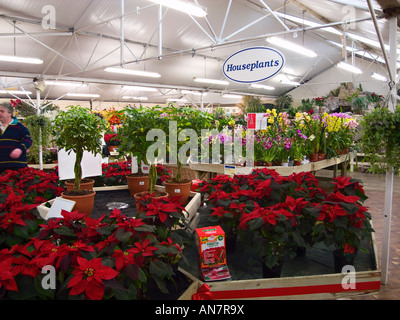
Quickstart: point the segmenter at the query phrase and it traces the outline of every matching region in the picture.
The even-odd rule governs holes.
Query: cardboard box
[[[225,236],[224,232],[220,226],[210,226],[212,227],[198,228],[196,230],[196,236],[198,243],[199,252],[200,258],[200,268],[207,268],[226,264]]]
[[[226,264],[225,234],[220,226],[209,226],[211,227],[199,228],[196,229],[196,236],[199,252],[201,273],[205,281],[210,281],[221,280],[230,278],[229,270]]]

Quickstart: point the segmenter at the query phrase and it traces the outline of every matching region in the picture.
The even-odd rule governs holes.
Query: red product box
[[[207,268],[224,265],[226,264],[225,236],[224,232],[220,226],[209,226],[211,227],[199,228],[196,229],[196,238],[197,240],[200,258],[200,268]]]

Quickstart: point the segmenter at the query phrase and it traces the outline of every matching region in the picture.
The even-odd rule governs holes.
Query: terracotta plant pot
[[[319,153],[318,156],[318,160],[323,160],[325,158],[325,154],[323,153]]]
[[[144,195],[149,194],[149,191],[143,191],[145,192],[141,192],[134,194],[134,196],[136,204],[137,213],[139,213],[143,212],[143,210],[142,206],[139,201]],[[169,196],[167,192],[159,191],[155,191],[155,195],[151,198],[158,199],[168,198],[168,196]]]
[[[77,211],[81,213],[85,213],[88,217],[90,217],[94,204],[94,200],[96,192],[94,191],[89,191],[87,190],[86,194],[74,195],[74,191],[67,191],[61,194],[62,198],[75,201],[76,203],[72,210]]]
[[[118,148],[118,146],[108,146],[109,152],[111,153],[112,152],[116,152],[116,150],[114,150]]]
[[[310,155],[310,160],[311,162],[315,162],[318,161],[318,157],[319,157],[318,153],[314,153]]]
[[[190,180],[183,180],[183,181],[179,183],[173,182],[168,182],[166,181],[164,182],[165,190],[169,195],[169,197],[173,197],[178,196],[179,200],[182,204],[186,204],[190,194],[192,181]]]
[[[148,175],[139,176],[134,174],[128,174],[130,175],[126,175],[128,186],[131,196],[134,196],[136,193],[148,191],[149,189],[149,179]]]
[[[297,160],[294,161],[294,166],[300,166],[301,165],[301,161]]]
[[[78,190],[88,190],[92,191],[93,190],[93,186],[95,181],[92,179],[82,179],[80,185],[80,189]],[[74,190],[74,183],[75,185],[74,179],[70,180],[66,180],[65,185],[66,183],[66,189],[67,191],[71,191]]]

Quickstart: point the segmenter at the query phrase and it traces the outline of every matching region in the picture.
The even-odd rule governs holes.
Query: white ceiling
[[[125,0],[123,12],[121,0],[0,0],[0,55],[37,56],[45,61],[42,65],[34,65],[0,62],[0,88],[32,90],[32,99],[36,98],[34,78],[68,80],[85,82],[89,86],[76,89],[69,89],[64,87],[48,86],[41,95],[42,99],[58,99],[67,92],[87,92],[99,94],[101,101],[121,101],[124,95],[149,97],[148,103],[165,103],[166,99],[186,97],[190,103],[200,105],[201,97],[181,93],[181,89],[207,91],[202,103],[235,103],[239,101],[222,98],[222,93],[250,94],[268,97],[278,96],[296,87],[280,82],[282,74],[260,83],[275,87],[273,91],[252,88],[247,84],[230,82],[227,86],[199,84],[193,81],[194,76],[223,79],[222,65],[229,56],[241,49],[257,45],[275,47],[265,41],[266,36],[284,32],[283,37],[313,50],[319,55],[315,58],[304,57],[285,49],[279,48],[286,58],[284,71],[291,80],[306,83],[329,69],[334,68],[337,62],[343,59],[342,49],[330,42],[341,43],[341,35],[318,29],[302,31],[304,21],[312,21],[320,24],[339,22],[335,29],[343,32],[342,20],[367,18],[365,21],[358,21],[347,30],[347,45],[352,46],[351,35],[358,35],[378,42],[366,1],[276,0],[186,0],[207,9],[207,18],[199,18],[171,9],[163,8],[163,19],[159,22],[159,6],[147,0]],[[129,75],[114,74],[103,71],[105,67],[121,65],[122,57],[125,68],[158,72],[162,78],[146,78]],[[360,59],[371,60],[372,55],[381,55],[380,48],[359,40],[353,43],[357,49],[366,51]],[[373,0],[384,42],[388,45],[388,21],[381,17],[381,7]],[[42,22],[48,12],[44,11],[49,4],[55,9],[55,29],[44,29]],[[158,92],[135,92],[122,88],[123,84],[158,87]],[[285,27],[268,10],[301,18],[299,22],[281,19]],[[162,31],[161,43],[162,48],[160,60],[159,35],[159,25]],[[122,25],[125,42],[121,49]],[[0,94],[0,98],[11,97],[6,94]],[[122,11],[125,17],[121,23]]]

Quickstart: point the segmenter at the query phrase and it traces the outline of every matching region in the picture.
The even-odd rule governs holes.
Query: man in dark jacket
[[[22,168],[27,167],[27,158],[26,154],[32,143],[32,142],[29,130],[22,124],[18,122],[17,118],[13,117],[14,109],[12,105],[8,103],[0,103],[0,173],[1,173],[8,169],[15,170]]]

